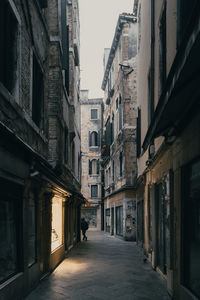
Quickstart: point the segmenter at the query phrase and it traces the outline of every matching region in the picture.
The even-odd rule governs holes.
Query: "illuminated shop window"
[[[51,250],[52,252],[62,244],[62,199],[57,197],[54,197],[52,201],[52,226],[51,245]]]

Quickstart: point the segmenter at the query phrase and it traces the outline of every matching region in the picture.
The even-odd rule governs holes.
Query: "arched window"
[[[89,133],[89,145],[90,147],[95,146],[99,146],[99,136],[98,132],[94,131],[90,132]]]
[[[89,159],[89,175],[98,175],[99,173],[99,160],[95,159],[94,159],[90,161]]]

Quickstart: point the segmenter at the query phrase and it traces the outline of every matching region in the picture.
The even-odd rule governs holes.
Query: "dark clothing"
[[[88,224],[83,218],[81,221],[81,228],[83,236],[83,240],[86,240],[87,241],[86,231],[88,228]]]

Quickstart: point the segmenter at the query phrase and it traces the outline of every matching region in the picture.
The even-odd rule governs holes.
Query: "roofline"
[[[101,89],[105,91],[105,89],[107,82],[109,74],[110,69],[112,65],[112,64],[118,44],[121,32],[122,29],[124,24],[128,22],[135,23],[137,19],[136,18],[134,14],[123,13],[119,15],[119,16],[116,27],[114,37],[112,42],[112,46],[111,46],[109,55],[102,83]],[[108,49],[110,48],[106,48],[104,49]]]

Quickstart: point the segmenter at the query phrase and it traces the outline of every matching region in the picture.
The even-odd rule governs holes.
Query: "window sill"
[[[14,275],[8,279],[4,282],[0,284],[0,290],[1,290],[5,287],[7,286],[20,277],[24,276],[23,275],[23,272],[19,272],[21,273],[18,273]]]

